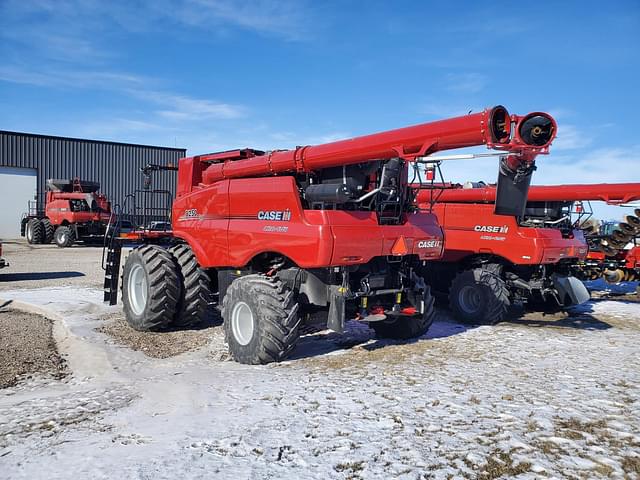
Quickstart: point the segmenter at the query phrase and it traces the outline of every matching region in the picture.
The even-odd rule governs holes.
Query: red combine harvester
[[[30,202],[28,214],[23,215],[21,222],[21,235],[26,237],[29,244],[50,243],[53,239],[59,247],[68,247],[78,240],[85,241],[103,239],[111,216],[111,208],[110,203],[104,195],[96,192],[100,189],[99,183],[76,179],[66,180],[51,179],[47,180],[47,190],[45,196],[45,206],[43,211],[37,202]]]
[[[448,293],[451,308],[458,318],[467,321],[477,321],[481,319],[487,324],[503,319],[513,302],[562,308],[584,302],[589,298],[588,292],[575,276],[576,266],[584,263],[587,259],[589,245],[582,231],[572,220],[571,212],[584,213],[583,201],[598,200],[613,204],[627,203],[640,193],[639,184],[531,186],[528,193],[528,201],[522,214],[510,217],[496,215],[492,212],[497,193],[495,185],[466,188],[459,185],[433,186],[420,190],[418,200],[423,208],[429,208],[434,199],[433,209],[445,230],[445,250],[442,262],[429,263],[430,277],[434,278],[436,291]]]
[[[598,201],[621,206],[640,200],[640,183],[617,183],[611,184],[582,184],[547,186],[534,186],[530,188],[528,198],[530,207],[545,207],[548,203],[561,204],[567,209],[571,210],[571,205],[575,204],[575,213],[579,214],[577,225],[583,232],[589,248],[586,258],[579,261],[573,271],[581,280],[593,280],[601,277],[612,283],[636,280],[640,278],[640,246],[635,246],[640,232],[640,208],[636,208],[633,215],[627,214],[624,222],[594,222],[590,217],[590,213],[585,212],[585,202]],[[440,202],[453,201],[457,203],[493,203],[496,193],[496,186],[485,186],[481,188],[445,190],[437,197]],[[588,218],[584,221],[580,218],[586,214]],[[425,193],[420,197],[425,200]]]
[[[409,338],[423,335],[433,322],[434,310],[430,287],[418,273],[425,262],[441,258],[443,235],[435,215],[416,209],[415,192],[409,185],[410,166],[417,172],[417,164],[433,152],[484,144],[503,153],[499,178],[500,207],[508,209],[527,191],[536,155],[547,153],[557,127],[548,114],[535,113],[522,117],[509,114],[502,106],[474,114],[321,145],[267,152],[250,149],[235,150],[180,159],[178,167],[177,197],[172,206],[172,232],[140,230],[114,236],[105,256],[105,301],[116,304],[122,246],[128,242],[138,243],[124,263],[122,282],[123,307],[129,324],[137,330],[158,330],[173,326],[189,326],[202,322],[216,296],[221,306],[227,340],[232,358],[242,363],[265,363],[282,360],[295,348],[301,323],[320,322],[341,333],[348,318],[367,322],[380,337]]]

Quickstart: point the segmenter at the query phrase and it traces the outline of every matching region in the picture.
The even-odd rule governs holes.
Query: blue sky
[[[542,109],[556,115],[560,132],[550,155],[539,160],[534,183],[556,183],[640,181],[640,93],[640,1],[500,3],[467,2],[353,1],[331,2],[254,0],[172,0],[109,2],[97,0],[0,0],[0,129],[182,147],[192,154],[244,146],[268,149],[323,142],[479,110],[486,106],[503,103],[513,114]],[[451,180],[495,180],[496,165],[490,160],[446,163],[444,172]],[[598,208],[600,215],[620,217],[620,209]]]

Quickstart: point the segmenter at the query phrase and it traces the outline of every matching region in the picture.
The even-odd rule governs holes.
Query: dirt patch
[[[501,478],[511,478],[521,474],[527,473],[531,471],[531,462],[526,462],[516,463],[511,456],[511,452],[507,452],[496,450],[490,454],[485,465],[484,464],[478,473],[477,479],[490,480]]]
[[[180,330],[157,332],[140,332],[133,329],[128,325],[123,315],[119,313],[106,318],[107,323],[97,329],[109,336],[118,343],[134,350],[143,352],[147,356],[155,358],[168,358],[201,348],[213,342],[226,352],[224,345],[224,333],[221,325],[212,322],[198,329]],[[221,351],[219,359],[224,359]]]
[[[35,375],[49,376],[59,379],[66,375],[65,363],[58,353],[52,334],[52,321],[44,317],[11,309],[0,309],[0,373],[0,388],[10,387],[22,380],[31,378]]]
[[[640,475],[640,456],[625,456],[622,460],[622,467],[625,473],[632,475]]]

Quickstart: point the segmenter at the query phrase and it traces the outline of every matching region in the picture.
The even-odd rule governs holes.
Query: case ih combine
[[[590,255],[604,255],[596,249],[603,239],[590,236],[586,238],[570,217],[575,202],[598,200],[613,204],[621,204],[637,199],[640,194],[640,184],[597,184],[588,185],[533,186],[529,188],[527,206],[520,215],[509,217],[494,215],[491,210],[497,194],[496,186],[465,188],[459,185],[433,186],[421,190],[418,199],[423,208],[427,208],[433,199],[438,199],[433,208],[445,230],[446,243],[442,262],[433,262],[428,265],[438,290],[448,293],[451,308],[460,320],[493,322],[505,316],[511,303],[524,302],[551,307],[565,307],[586,301],[590,295],[574,275],[584,280],[584,267]],[[576,209],[582,214],[583,207],[581,202]]]
[[[464,188],[460,185],[434,185],[419,191],[418,200],[423,209],[432,209],[445,231],[446,242],[442,261],[429,263],[427,270],[437,292],[447,294],[453,314],[461,321],[480,323],[495,323],[505,318],[512,304],[533,304],[549,309],[571,306],[588,300],[589,295],[581,281],[570,274],[570,267],[587,256],[588,247],[581,230],[573,228],[570,216],[571,203],[540,200],[536,194],[538,186],[529,189],[527,206],[518,214],[509,216],[495,214],[493,210],[497,191],[495,187]],[[432,198],[438,199],[431,208]]]
[[[348,318],[367,322],[381,337],[408,338],[425,334],[434,319],[432,290],[419,273],[423,263],[441,258],[443,235],[435,215],[417,209],[414,190],[409,186],[410,165],[416,175],[418,163],[434,152],[483,144],[502,153],[497,208],[510,210],[525,198],[536,155],[547,153],[556,132],[555,121],[545,113],[533,113],[526,116],[510,116],[504,107],[495,107],[479,113],[321,145],[269,152],[247,149],[222,152],[180,159],[178,170],[177,196],[172,207],[172,232],[134,231],[113,238],[107,252],[105,268],[105,301],[116,304],[122,245],[132,241],[138,242],[124,263],[122,282],[123,306],[128,323],[138,330],[158,330],[173,326],[193,325],[202,321],[215,294],[221,304],[226,336],[231,355],[238,362],[255,364],[283,360],[297,344],[299,325],[308,322],[320,322],[341,333]]]
[[[105,196],[97,192],[100,186],[97,182],[83,181],[76,178],[72,180],[63,180],[51,179],[47,180],[47,190],[45,194],[45,206],[43,211],[37,202],[30,202],[28,213],[24,215],[21,221],[21,235],[26,237],[29,244],[50,243],[53,239],[59,247],[68,247],[78,240],[86,241],[104,237],[111,214],[110,204]]]

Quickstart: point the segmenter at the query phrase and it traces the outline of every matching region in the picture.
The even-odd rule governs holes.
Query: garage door
[[[5,167],[0,167],[0,239],[12,239],[20,237],[20,222],[22,214],[27,210],[28,202],[34,199],[37,191],[37,171],[34,169],[28,169]]]

